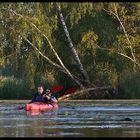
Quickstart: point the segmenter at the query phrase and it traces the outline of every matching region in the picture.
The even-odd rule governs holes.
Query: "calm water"
[[[16,108],[23,105],[29,101],[4,101],[0,100],[0,137],[140,137],[140,100],[113,100],[109,101],[105,100],[87,101],[75,101],[59,102],[59,109],[50,111],[40,112],[27,112],[24,110],[13,110]],[[129,118],[133,121],[120,121],[125,118]]]

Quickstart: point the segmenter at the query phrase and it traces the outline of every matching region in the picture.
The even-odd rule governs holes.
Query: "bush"
[[[3,99],[30,99],[32,96],[31,91],[32,93],[31,89],[28,89],[27,87],[27,83],[25,79],[24,78],[22,79],[18,79],[13,76],[6,77],[2,76],[0,78],[0,98]]]
[[[119,82],[119,97],[122,98],[135,99],[140,98],[140,72],[135,73],[133,72],[134,73],[126,71],[122,74],[120,81]]]

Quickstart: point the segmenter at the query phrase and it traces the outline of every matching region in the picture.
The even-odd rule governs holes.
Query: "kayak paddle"
[[[75,88],[69,88],[71,89],[67,89],[64,94],[65,95],[66,95],[76,92],[78,90]]]
[[[49,90],[53,93],[55,93],[60,92],[63,88],[63,86],[59,85],[57,86],[55,86]]]
[[[16,110],[20,110],[24,109],[24,106],[20,107],[14,109]]]

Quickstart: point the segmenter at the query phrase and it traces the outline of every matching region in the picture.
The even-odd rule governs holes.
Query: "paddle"
[[[74,88],[67,89],[64,94],[65,95],[73,93],[77,91],[77,89],[73,87]]]
[[[60,92],[63,88],[63,86],[59,85],[57,86],[55,86],[49,90],[53,93],[55,93]]]
[[[68,89],[64,92],[64,94],[60,96],[60,98],[65,95],[71,94],[77,91],[77,89],[73,87]]]
[[[24,109],[24,106],[20,107],[14,109],[16,110],[20,110]]]

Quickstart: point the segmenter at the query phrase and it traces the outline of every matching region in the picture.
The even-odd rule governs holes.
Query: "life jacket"
[[[33,97],[31,102],[45,102],[43,95],[44,94],[40,95],[37,93],[35,93]]]

